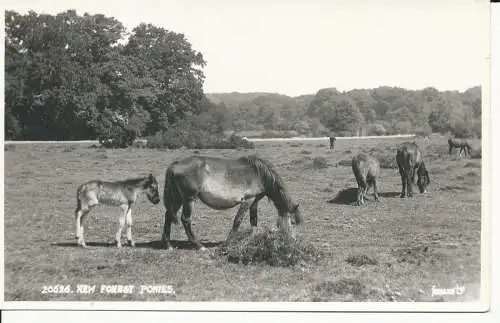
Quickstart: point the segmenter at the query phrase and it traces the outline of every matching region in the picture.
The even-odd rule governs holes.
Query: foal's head
[[[155,177],[151,174],[150,173],[144,185],[144,190],[148,199],[154,204],[158,204],[160,201],[159,193],[158,188],[158,183]]]

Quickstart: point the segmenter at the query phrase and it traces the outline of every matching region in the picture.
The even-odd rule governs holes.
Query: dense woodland
[[[117,19],[99,14],[78,15],[75,11],[71,10],[56,15],[40,14],[32,11],[27,14],[5,11],[5,135],[7,140],[67,140],[112,138],[118,134],[129,134],[130,138],[147,137],[152,141],[173,140],[177,142],[170,147],[189,146],[203,146],[201,141],[218,140],[225,131],[238,132],[252,130],[272,132],[290,131],[307,137],[333,133],[338,136],[376,134],[450,132],[460,137],[481,137],[481,89],[478,85],[463,92],[453,91],[441,92],[431,87],[416,91],[384,86],[373,89],[357,89],[342,93],[334,88],[319,89],[317,93],[293,97],[271,93],[217,93],[205,94],[203,90],[205,61],[201,52],[195,50],[196,44],[190,44],[184,35],[149,24],[141,24],[128,32]]]

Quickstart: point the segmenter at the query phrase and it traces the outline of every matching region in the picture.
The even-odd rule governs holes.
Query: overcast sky
[[[196,50],[201,51],[207,63],[204,92],[244,92],[263,91],[294,95],[314,93],[324,87],[337,87],[340,91],[355,88],[372,88],[385,85],[417,89],[432,86],[442,90],[462,90],[484,83],[488,51],[489,1],[485,0],[254,0],[187,0],[167,1],[153,0],[119,1],[97,0],[2,0],[3,7],[25,13],[30,9],[52,14],[74,8],[79,13],[102,13],[116,18],[130,30],[141,22],[147,22],[185,35]]]

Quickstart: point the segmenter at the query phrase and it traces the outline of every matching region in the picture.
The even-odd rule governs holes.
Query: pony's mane
[[[293,205],[291,198],[288,193],[283,180],[270,162],[261,158],[251,155],[253,156],[246,156],[239,158],[239,160],[245,162],[253,168],[262,181],[268,198],[271,199],[279,211],[291,212]]]

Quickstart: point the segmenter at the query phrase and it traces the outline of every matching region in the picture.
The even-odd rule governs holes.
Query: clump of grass
[[[289,146],[292,147],[299,147],[303,146],[303,143],[289,143]]]
[[[71,152],[77,149],[76,148],[75,146],[65,146],[63,150],[63,152]]]
[[[299,153],[303,154],[308,155],[312,153],[311,151],[307,150],[303,150]]]
[[[344,159],[346,160],[342,160],[337,163],[337,165],[344,166],[351,166],[352,164],[352,160],[350,159]]]
[[[445,185],[447,186],[440,187],[439,190],[441,191],[460,192],[464,191],[471,192],[475,190],[471,188],[466,186],[450,185]],[[462,179],[464,179],[463,177]]]
[[[481,165],[475,162],[469,162],[465,164],[464,167],[465,168],[481,168]]]
[[[313,158],[313,164],[314,168],[319,169],[328,168],[328,163],[325,157],[320,156]]]
[[[317,144],[316,147],[326,147],[326,145],[324,144]]]
[[[412,247],[400,248],[392,251],[393,254],[396,258],[398,262],[406,262],[411,264],[415,264],[418,266],[422,263],[428,263],[432,264],[437,263],[441,263],[446,260],[446,255],[442,253],[436,251],[428,246],[416,246]]]
[[[349,256],[346,260],[346,262],[354,266],[358,266],[359,267],[365,265],[376,265],[379,263],[376,261],[377,260],[370,257],[363,254],[361,255],[355,255]]]
[[[312,245],[298,238],[294,238],[285,233],[281,230],[271,230],[269,229],[264,232],[252,235],[251,230],[243,230],[238,232],[228,241],[226,245],[217,249],[216,253],[220,256],[225,256],[229,262],[237,263],[250,264],[266,263],[272,266],[280,266],[284,267],[293,266],[299,263],[314,261],[319,260],[323,254]]]
[[[376,296],[377,292],[374,290],[366,287],[363,283],[356,279],[348,278],[342,278],[335,281],[325,281],[315,285],[312,289],[312,301],[328,301],[342,299],[342,298],[346,301],[362,301],[371,298],[381,298]]]
[[[473,159],[481,159],[482,157],[481,148],[477,148],[479,149],[474,149],[472,152],[470,157]]]

